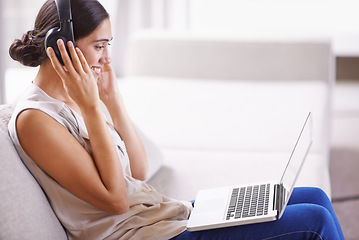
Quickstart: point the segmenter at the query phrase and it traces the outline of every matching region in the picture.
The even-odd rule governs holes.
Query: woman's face
[[[109,48],[108,50],[109,43],[112,39],[111,23],[109,19],[105,19],[91,34],[83,38],[76,41],[76,46],[79,47],[87,61],[88,64],[92,70],[97,80],[101,73],[102,69],[105,64],[110,64],[111,60],[109,53]]]

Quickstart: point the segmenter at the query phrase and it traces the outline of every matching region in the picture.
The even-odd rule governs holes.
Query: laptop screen
[[[281,179],[280,184],[285,187],[286,191],[285,196],[284,207],[288,203],[289,197],[293,191],[294,185],[298,177],[300,171],[303,165],[305,159],[308,153],[313,140],[313,124],[312,115],[313,114],[309,113],[306,119],[301,131],[291,155],[285,170]],[[284,209],[282,207],[282,212]]]

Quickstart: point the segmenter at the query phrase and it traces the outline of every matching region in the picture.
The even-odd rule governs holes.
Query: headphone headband
[[[72,21],[71,4],[70,0],[55,0],[59,17],[60,22],[68,22]]]

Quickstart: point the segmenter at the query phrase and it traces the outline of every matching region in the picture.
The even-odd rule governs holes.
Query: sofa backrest
[[[40,240],[46,240],[50,239],[55,240],[62,240],[67,239],[66,233],[53,212],[47,199],[41,188],[22,162],[18,155],[8,134],[7,125],[13,110],[12,105],[0,105],[0,164],[1,162],[0,172],[0,239],[13,240],[31,240],[35,239]]]
[[[262,36],[244,37],[222,36],[224,37],[197,35],[188,33],[180,34],[145,32],[133,36],[130,42],[128,58],[128,76],[148,76],[205,79],[242,80],[309,80],[317,80],[328,81],[334,78],[333,59],[330,42],[327,38],[317,37],[308,38],[300,37],[278,37]]]
[[[195,147],[215,149],[222,145],[225,149],[280,149],[289,142],[285,139],[273,141],[273,136],[287,136],[287,130],[281,126],[295,126],[290,121],[299,121],[308,111],[312,111],[315,121],[315,142],[312,147],[313,152],[323,152],[329,157],[329,142],[332,89],[334,81],[334,57],[331,50],[331,41],[324,37],[266,36],[241,37],[197,35],[189,33],[149,32],[136,33],[130,41],[128,57],[129,62],[127,76],[129,80],[137,80],[138,87],[127,94],[127,105],[129,97],[133,97],[133,109],[141,107],[141,99],[150,99],[139,112],[161,116],[151,121],[150,117],[142,117],[141,125],[148,123],[151,135],[158,136],[157,142],[164,146],[193,148]],[[157,134],[165,124],[172,124],[171,131],[166,131],[161,135]],[[157,108],[152,106],[161,106],[160,112],[156,112]],[[247,130],[249,126],[255,128],[252,132]],[[177,127],[177,121],[185,127]],[[144,93],[138,94],[139,89],[143,89]],[[271,133],[265,137],[263,133]],[[173,113],[167,110],[173,108]],[[262,136],[260,142],[257,136]],[[213,141],[211,136],[216,136]]]

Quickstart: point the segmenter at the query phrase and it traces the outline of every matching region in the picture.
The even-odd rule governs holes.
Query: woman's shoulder
[[[19,137],[26,135],[26,132],[33,139],[38,139],[39,137],[43,137],[47,134],[52,134],[52,131],[54,131],[58,125],[50,115],[43,111],[38,109],[29,108],[22,111],[17,115],[16,121],[13,126],[14,131],[16,131],[16,135]]]
[[[32,83],[28,87],[18,100],[15,107],[14,114],[17,115],[21,112],[27,109],[34,109],[41,110],[45,112],[52,112],[59,113],[64,107],[66,105],[62,102],[55,99],[51,97],[44,91],[41,88],[36,85]]]
[[[37,120],[41,117],[43,121],[50,121],[55,120],[63,125],[63,121],[61,117],[61,114],[67,106],[64,103],[52,98],[46,94],[43,90],[34,84],[30,84],[28,87],[18,100],[15,105],[8,127],[10,134],[13,134],[17,132],[16,124],[20,114],[22,119],[26,119],[28,121],[23,121],[28,125],[33,123],[42,124],[39,122],[29,120]],[[52,118],[43,118],[44,113]]]

